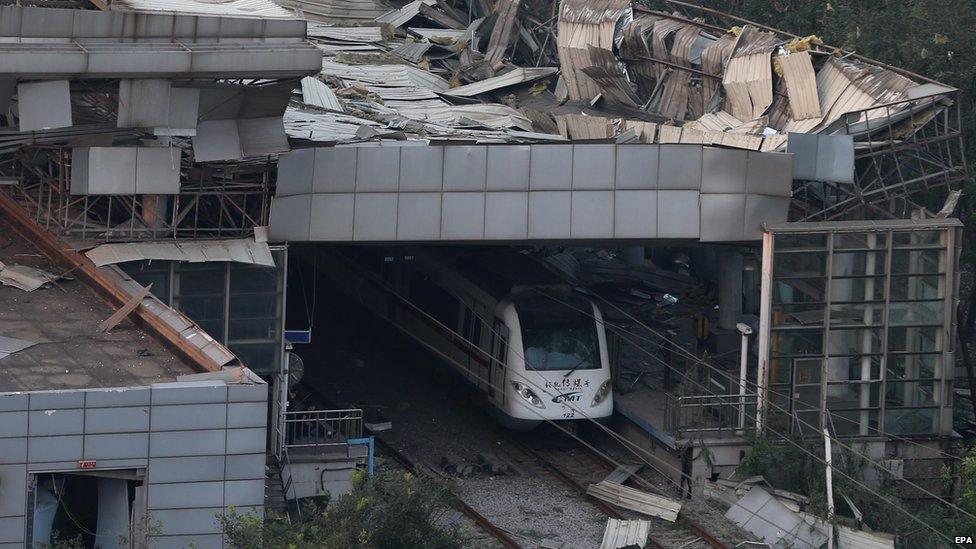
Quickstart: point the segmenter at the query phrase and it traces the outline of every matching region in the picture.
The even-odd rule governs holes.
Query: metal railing
[[[757,397],[755,393],[724,395],[704,395],[678,396],[666,393],[665,426],[668,433],[678,437],[693,434],[715,434],[728,431],[738,431],[751,427],[749,419],[755,417]]]
[[[284,449],[297,448],[340,446],[345,446],[349,440],[363,438],[363,413],[361,409],[337,409],[330,410],[284,411],[283,427],[284,431]]]

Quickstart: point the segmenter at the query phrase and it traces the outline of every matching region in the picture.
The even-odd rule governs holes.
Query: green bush
[[[293,524],[284,517],[271,516],[264,520],[254,515],[241,515],[232,510],[228,515],[218,518],[231,545],[240,549],[260,547],[271,549],[344,549],[354,547],[382,549],[404,548],[439,549],[452,549],[463,547],[464,536],[459,528],[441,526],[444,516],[454,498],[449,486],[426,479],[420,479],[410,474],[384,473],[371,480],[356,477],[353,490],[326,506],[312,504],[303,508],[303,521]]]

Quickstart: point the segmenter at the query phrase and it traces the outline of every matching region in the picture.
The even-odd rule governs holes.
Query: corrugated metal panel
[[[35,342],[15,338],[7,337],[0,335],[0,360],[11,354],[35,345]]]
[[[622,485],[602,481],[598,483],[587,486],[587,494],[598,498],[612,504],[650,516],[658,517],[675,523],[682,503]]]
[[[817,528],[789,509],[763,488],[754,485],[724,516],[774,547],[783,549],[796,546],[819,547],[827,541],[827,534]]]
[[[390,24],[395,27],[399,27],[405,24],[411,19],[419,14],[421,5],[426,5],[431,6],[436,5],[436,0],[414,0],[401,8],[386,12],[379,16],[375,17],[376,21]]]
[[[600,88],[587,76],[581,71],[584,67],[591,66],[589,46],[610,50],[614,47],[617,29],[621,27],[621,22],[633,20],[633,12],[629,0],[610,0],[596,6],[589,0],[563,0],[559,5],[557,28],[557,50],[569,97],[574,100],[595,98]]]
[[[638,520],[628,521],[609,518],[605,530],[600,549],[618,549],[635,545],[639,547],[644,547],[647,542],[650,526],[649,521]]]
[[[347,65],[327,58],[322,61],[322,73],[332,76],[336,76],[346,80],[362,82],[368,84],[425,88],[445,91],[450,89],[450,85],[447,80],[417,68],[404,65]]]
[[[489,78],[481,81],[447,90],[445,94],[454,96],[469,97],[515,85],[540,79],[556,74],[559,69],[552,67],[544,67],[540,68],[518,68],[502,75]]]
[[[278,18],[296,18],[295,14],[269,0],[223,0],[219,2],[195,0],[116,0],[110,3],[111,9],[122,11],[135,11],[152,12],[156,11],[206,15],[245,17]]]
[[[325,38],[345,42],[353,42],[366,43],[379,42],[383,41],[382,27],[376,26],[341,27],[328,25],[312,21],[308,21],[307,36],[310,38]]]
[[[336,111],[343,111],[342,105],[333,91],[324,83],[314,77],[304,77],[301,81],[302,96],[305,103],[329,110]]]
[[[837,526],[837,540],[839,549],[895,549],[894,536],[890,534],[880,533],[873,533],[858,531],[839,524]]]
[[[139,243],[114,243],[100,245],[86,252],[86,256],[98,266],[138,260],[165,260],[195,262],[235,262],[275,267],[274,259],[267,244],[248,239],[233,239],[213,241],[151,242]]]
[[[374,20],[378,17],[389,11],[389,7],[379,0],[281,0],[279,3],[288,8],[299,9],[306,18],[311,20],[335,23],[363,23]]]
[[[804,51],[785,55],[780,55],[775,58],[781,68],[787,88],[791,112],[794,120],[803,120],[811,118],[820,118],[822,114],[816,87],[816,77],[809,52]]]

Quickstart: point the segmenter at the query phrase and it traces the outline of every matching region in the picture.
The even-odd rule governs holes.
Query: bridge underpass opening
[[[615,405],[642,411],[650,422],[665,430],[675,410],[669,396],[679,395],[685,373],[725,395],[739,392],[728,379],[691,364],[644,327],[650,328],[691,352],[706,355],[738,380],[741,336],[735,324],[744,323],[758,329],[759,249],[741,246],[695,244],[646,247],[468,246],[453,245],[382,246],[295,244],[289,248],[287,330],[310,333],[310,343],[295,343],[292,350],[303,361],[304,377],[291,391],[297,406],[306,406],[318,398],[317,408],[366,405],[367,422],[383,422],[382,407],[396,404],[351,401],[342,384],[369,385],[387,383],[370,362],[392,360],[416,375],[448,379],[470,388],[465,397],[483,401],[489,411],[512,397],[511,378],[498,375],[497,368],[520,358],[524,363],[551,362],[554,370],[568,356],[589,357],[588,367],[605,360]],[[518,330],[527,328],[501,319],[497,304],[513,295],[533,295],[535,302],[554,306],[541,320],[553,323],[586,320],[596,333],[597,314],[604,325],[588,355],[583,338],[570,331],[569,341],[547,341],[555,347],[546,356],[532,346],[532,331],[518,334],[521,350],[508,352]],[[573,392],[533,374],[526,387],[548,405],[552,399]],[[579,369],[566,378],[570,390],[589,381],[591,392],[599,388],[594,378],[576,377]],[[566,402],[570,420],[584,419],[588,410]],[[749,338],[750,379],[755,382],[754,339]],[[508,420],[509,427],[526,428],[539,423]],[[439,336],[447,349],[423,340]],[[586,408],[594,398],[582,395]],[[530,298],[516,307],[530,307]],[[576,364],[564,366],[560,376]],[[531,410],[520,419],[532,419]]]

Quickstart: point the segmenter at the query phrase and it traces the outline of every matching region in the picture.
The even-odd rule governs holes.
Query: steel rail
[[[522,545],[517,542],[510,534],[496,525],[458,497],[455,496],[454,501],[455,505],[459,510],[507,548],[512,549],[523,549]],[[422,471],[411,459],[385,441],[374,434],[374,440],[376,445],[381,447],[392,456],[400,464],[416,475],[426,476],[426,472]]]
[[[519,448],[539,461],[550,470],[559,478],[575,489],[586,495],[586,489],[577,481],[561,470],[554,462],[518,441]],[[724,543],[700,525],[686,516],[679,513],[678,522],[688,527],[701,537],[704,542],[715,549],[728,549],[728,545]],[[594,504],[613,518],[623,518],[622,514],[604,501],[590,497]],[[612,470],[617,466],[603,456],[583,446],[587,454]],[[649,537],[649,542],[659,548],[664,548],[661,544]],[[633,478],[639,479],[639,483],[644,481],[635,475]]]

